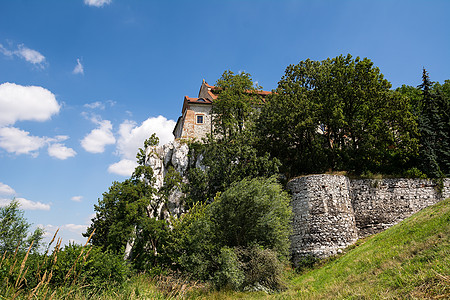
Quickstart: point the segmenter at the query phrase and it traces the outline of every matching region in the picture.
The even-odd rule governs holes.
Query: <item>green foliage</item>
[[[183,272],[189,274],[196,279],[208,280],[213,271],[213,262],[219,248],[214,242],[215,231],[212,231],[210,217],[208,211],[208,205],[196,203],[189,211],[178,219],[173,219],[172,224],[173,228],[164,250],[172,268]]]
[[[241,261],[245,276],[245,280],[243,286],[245,290],[257,290],[262,288],[271,291],[280,291],[285,289],[286,287],[282,279],[283,265],[279,260],[277,252],[270,249],[265,249],[255,245],[255,246],[244,248],[236,248],[236,251],[240,261]]]
[[[215,92],[219,95],[213,103],[212,111],[214,128],[214,133],[223,138],[232,137],[237,133],[242,133],[243,129],[248,126],[247,122],[251,119],[253,114],[256,112],[255,108],[260,104],[262,99],[258,98],[257,90],[262,88],[254,85],[250,74],[244,72],[236,74],[228,70],[223,73],[221,77],[215,84]]]
[[[5,252],[0,263],[0,294],[9,299],[24,293],[28,299],[34,298],[39,299],[52,299],[56,294],[61,296],[56,298],[64,298],[75,291],[88,291],[94,293],[104,289],[120,288],[131,274],[127,265],[123,258],[108,252],[103,252],[101,248],[93,246],[84,247],[80,245],[71,244],[66,246],[61,250],[59,241],[49,256],[48,252],[44,254],[24,252],[15,253]]]
[[[260,147],[281,160],[283,164],[283,171],[290,177],[304,173],[315,173],[327,170],[344,170],[359,173],[369,170],[373,172],[393,172],[408,162],[410,155],[416,151],[417,143],[413,134],[416,130],[415,120],[409,109],[409,98],[390,90],[391,85],[369,59],[342,55],[322,62],[308,60],[287,67],[286,72],[280,81],[276,91],[263,107],[256,127],[257,135],[261,138]]]
[[[442,86],[438,84],[434,86],[429,77],[428,73],[423,68],[422,84],[417,87],[421,90],[420,109],[420,113],[418,116],[419,124],[420,142],[419,165],[421,170],[430,177],[435,178],[443,177],[450,174],[450,123],[449,119],[450,115],[450,95],[448,91],[450,84],[447,82]]]
[[[44,232],[42,228],[36,228],[34,232],[30,233],[29,230],[31,224],[28,223],[24,217],[24,211],[19,209],[20,205],[18,201],[14,199],[6,206],[0,208],[0,253],[9,252],[13,252],[17,248],[21,251],[26,251],[33,240],[31,251],[34,252],[39,251]]]
[[[217,262],[219,266],[217,271],[216,271],[212,280],[216,289],[225,289],[238,290],[242,289],[245,279],[245,275],[242,264],[234,248],[230,248],[226,246],[220,249],[220,253],[217,259]]]
[[[145,165],[145,153],[144,149],[139,149],[137,156],[139,164],[130,178],[122,182],[114,182],[107,192],[103,193],[103,198],[98,200],[98,205],[93,205],[97,215],[92,219],[92,224],[83,235],[87,237],[93,233],[91,243],[115,254],[124,255],[125,248],[128,242],[132,247],[129,256],[135,268],[139,270],[146,270],[158,264],[160,250],[167,236],[169,229],[167,221],[159,219],[158,210],[166,198],[165,197],[169,190],[161,191],[159,197],[153,185],[154,181],[152,168]],[[154,134],[143,145],[148,147],[157,145],[158,140]],[[169,184],[174,185],[175,178]]]
[[[226,247],[222,248],[218,257],[219,269],[215,272],[213,280],[214,286],[218,289],[246,290],[250,291],[261,290],[268,292],[279,291],[285,289],[285,285],[282,279],[283,268],[283,264],[278,258],[276,252],[269,249],[264,249],[259,246],[255,245],[247,248],[237,247],[232,248]]]
[[[186,274],[190,274],[194,279],[211,280],[217,288],[223,288],[240,289],[257,283],[271,290],[277,285],[269,273],[278,278],[280,274],[277,268],[281,265],[277,256],[283,259],[288,257],[291,210],[289,204],[290,198],[273,177],[265,178],[244,179],[233,184],[222,193],[217,195],[214,201],[209,204],[202,204],[198,202],[185,214],[178,219],[173,220],[173,229],[168,240],[165,250],[168,256],[168,261],[172,261],[171,267]]]
[[[249,247],[255,244],[262,245],[264,248],[276,250],[280,255],[288,256],[289,252],[289,237],[291,230],[290,224],[292,213],[290,206],[290,198],[288,195],[276,181],[274,177],[269,178],[264,178],[244,179],[239,182],[233,184],[212,202],[210,206],[211,215],[214,231],[217,237],[216,243],[222,246],[237,247]]]
[[[197,202],[212,201],[218,192],[222,192],[234,182],[240,181],[245,178],[268,177],[278,173],[278,168],[280,164],[278,160],[270,157],[268,153],[259,154],[256,148],[252,144],[254,139],[249,131],[246,131],[233,137],[219,140],[211,138],[202,147],[200,151],[203,158],[201,163],[205,168],[204,170],[193,168],[189,170],[188,175],[189,185],[185,186],[183,190],[186,194],[186,204],[189,206]]]

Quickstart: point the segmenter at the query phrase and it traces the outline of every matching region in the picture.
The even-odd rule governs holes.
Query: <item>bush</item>
[[[248,247],[255,244],[260,245],[267,249],[272,249],[282,256],[287,257],[289,254],[289,236],[291,232],[291,226],[290,224],[292,212],[290,205],[290,197],[277,182],[275,177],[265,178],[245,179],[239,182],[233,184],[210,205],[209,213],[211,215],[212,227],[217,239],[216,243],[222,246],[237,247]]]
[[[245,276],[242,264],[235,250],[228,247],[224,247],[220,250],[220,254],[217,260],[219,266],[219,270],[215,274],[213,280],[214,285],[216,289],[228,288],[233,290],[237,290],[241,289],[245,279]]]
[[[236,252],[242,264],[245,275],[244,290],[257,290],[263,288],[264,290],[277,291],[284,290],[286,287],[282,279],[283,265],[278,258],[277,252],[269,249],[264,249],[257,245],[247,248],[236,248]]]

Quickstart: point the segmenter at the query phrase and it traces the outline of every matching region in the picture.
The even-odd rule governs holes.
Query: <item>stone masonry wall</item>
[[[293,233],[291,239],[292,251],[294,264],[304,256],[326,257],[337,253],[343,248],[355,242],[358,238],[379,232],[401,221],[424,208],[450,196],[450,179],[444,179],[442,187],[437,181],[416,179],[370,179],[350,180],[346,176],[332,175],[312,175],[292,179],[286,187],[292,192],[293,226]]]
[[[325,257],[338,253],[340,249],[345,247],[355,242],[358,237],[354,214],[350,197],[350,183],[348,178],[344,176],[316,175],[310,175],[293,179],[288,183],[287,188],[292,192],[293,226],[293,233],[291,237],[291,248],[293,255],[293,261],[295,265],[301,257],[308,256]]]
[[[415,213],[428,206],[432,205],[445,198],[450,197],[449,189],[450,179],[444,179],[444,186],[440,189],[437,181],[420,179],[399,179],[369,179],[351,180],[351,192],[352,204],[355,214],[356,225],[359,231],[359,236],[364,237],[384,230],[396,224]]]

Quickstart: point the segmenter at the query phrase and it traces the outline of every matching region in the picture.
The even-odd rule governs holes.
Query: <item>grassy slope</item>
[[[297,291],[297,296],[308,298],[377,299],[392,298],[421,298],[441,296],[443,298],[450,298],[450,198],[416,214],[386,231],[368,238],[345,255],[327,264],[321,268],[292,279],[293,286]]]
[[[406,220],[383,232],[358,242],[356,246],[340,257],[331,260],[326,264],[319,268],[300,275],[293,275],[289,281],[289,290],[280,294],[269,296],[259,293],[212,292],[202,297],[220,299],[246,298],[309,299],[420,299],[427,298],[450,299],[450,198],[414,215]]]

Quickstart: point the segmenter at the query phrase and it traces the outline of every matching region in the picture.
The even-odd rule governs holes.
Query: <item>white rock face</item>
[[[146,165],[151,166],[154,173],[155,183],[154,188],[159,189],[163,186],[165,177],[170,167],[173,167],[182,177],[183,182],[187,182],[186,172],[190,164],[189,153],[189,148],[187,144],[176,140],[163,145],[150,147],[146,149],[146,157],[145,161]],[[181,200],[183,196],[182,192],[179,190],[174,190],[169,196],[168,202],[166,205],[162,203],[158,210],[158,215],[165,217],[168,213],[178,215],[183,214],[184,210]],[[200,158],[195,162],[191,162],[196,166],[201,166]]]

